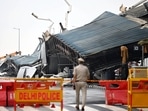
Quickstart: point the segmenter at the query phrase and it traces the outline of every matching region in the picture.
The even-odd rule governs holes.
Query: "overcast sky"
[[[51,21],[39,20],[37,19],[31,15],[32,13],[36,14],[39,18],[50,19],[54,22],[54,24],[52,28],[52,33],[60,33],[60,29],[59,22],[61,22],[65,27],[65,15],[67,11],[69,8],[65,1],[63,0],[0,0],[0,12],[1,16],[0,21],[0,56],[11,53],[17,51],[18,51],[18,36],[19,38],[18,30],[13,28],[19,28],[20,30],[20,51],[21,49],[23,55],[32,54],[39,42],[38,37],[41,37],[43,32],[44,32],[49,29],[50,24],[51,26]],[[68,18],[68,27],[69,31],[70,29],[82,26],[90,22],[101,14],[107,11],[117,14],[119,14],[119,7],[123,4],[128,7],[130,7],[137,3],[137,2],[141,0],[67,0],[71,5],[73,10],[69,13]]]

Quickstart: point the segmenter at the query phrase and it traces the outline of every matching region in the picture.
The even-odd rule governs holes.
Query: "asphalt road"
[[[105,102],[105,92],[104,88],[98,87],[92,87],[94,88],[90,87],[92,88],[88,88],[87,97],[87,101],[85,109],[85,111],[127,111],[127,106],[121,105],[106,105]],[[64,87],[64,88],[63,92],[64,91],[63,95],[64,97],[63,96],[64,106],[63,111],[76,111],[75,106],[75,90],[72,89],[72,87]],[[17,107],[17,111],[60,111],[60,104],[58,103],[54,103],[55,107],[51,107],[51,105],[49,106],[45,106],[37,107],[37,108],[29,106],[25,106],[24,108]],[[1,111],[14,111],[14,108],[12,107],[2,107],[1,105],[0,110]],[[132,111],[140,111],[136,109],[135,109]],[[148,111],[148,110],[144,110],[144,111]]]

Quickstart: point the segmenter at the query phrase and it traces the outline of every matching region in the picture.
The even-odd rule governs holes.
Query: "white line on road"
[[[104,109],[106,109],[106,111],[127,111],[126,109],[118,106],[107,105],[103,104],[89,104],[85,106],[85,109],[89,111],[102,111],[102,107]],[[52,108],[49,106],[44,106],[37,108],[29,106],[24,106],[24,108],[21,108],[17,107],[17,110],[20,111],[18,110],[25,111],[61,111],[61,107],[59,105],[55,105],[55,106],[56,107]],[[63,111],[75,111],[75,105],[73,104],[67,104],[69,105],[64,105]],[[8,108],[6,107],[0,107],[0,111],[8,111],[12,111],[13,109],[13,107],[10,108],[9,106],[9,108],[11,110],[8,110]],[[81,106],[80,107],[81,109]]]
[[[0,106],[0,111],[10,111],[4,107]]]

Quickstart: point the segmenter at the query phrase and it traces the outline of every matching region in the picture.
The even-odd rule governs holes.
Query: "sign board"
[[[26,78],[24,79],[15,79],[14,86],[15,98],[15,102],[14,111],[16,111],[16,104],[21,105],[22,103],[25,107],[25,105],[42,104],[49,104],[51,102],[60,102],[61,104],[61,111],[63,110],[63,80],[62,78],[58,78],[54,79],[55,78],[46,79],[40,78],[36,79]],[[57,84],[58,82],[58,86]]]
[[[36,103],[41,102],[39,103],[46,102],[60,102],[62,99],[62,92],[59,90],[19,90],[15,92],[15,101],[18,102],[38,102]]]

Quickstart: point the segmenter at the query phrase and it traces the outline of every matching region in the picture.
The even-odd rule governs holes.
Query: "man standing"
[[[84,111],[85,104],[86,102],[87,88],[87,81],[90,77],[90,73],[88,68],[84,65],[84,61],[85,63],[84,59],[80,58],[78,60],[78,65],[74,68],[73,75],[73,81],[75,85],[76,97],[76,109],[79,110],[79,106],[80,100],[79,102],[80,96],[80,89],[82,92],[82,111]]]
[[[128,48],[126,46],[122,46],[120,47],[121,51],[122,62],[122,66],[121,69],[122,67],[121,72],[121,79],[126,80],[128,76],[128,63],[127,65],[128,61]]]

